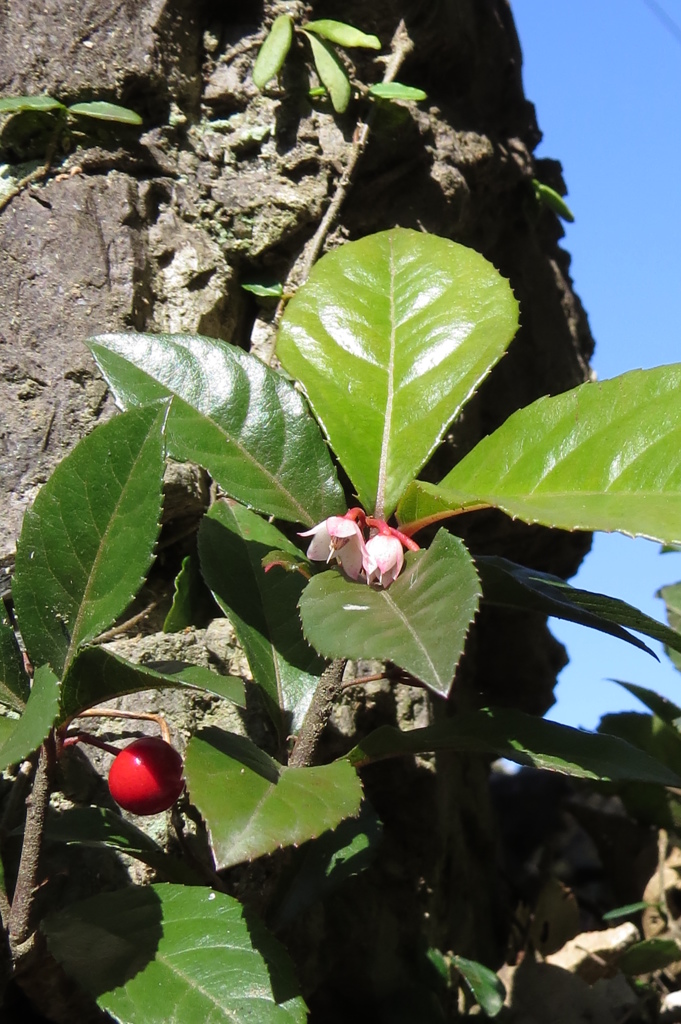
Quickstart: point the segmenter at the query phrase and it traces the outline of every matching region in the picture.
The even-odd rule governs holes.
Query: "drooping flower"
[[[340,564],[347,576],[354,580],[358,579],[366,558],[366,546],[362,532],[355,520],[333,515],[299,536],[313,536],[307,551],[307,557],[313,560],[330,561],[334,558]]]
[[[366,554],[363,563],[363,567],[366,574],[367,583],[377,583],[381,586],[388,587],[401,572],[404,562],[403,546],[400,540],[391,533],[379,533],[372,537],[366,542],[365,549]]]

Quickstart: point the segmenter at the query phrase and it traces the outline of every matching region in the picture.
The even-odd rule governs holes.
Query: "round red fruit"
[[[108,777],[109,789],[114,800],[125,810],[138,815],[149,815],[158,813],[171,807],[182,793],[184,787],[182,758],[172,746],[160,738],[149,736],[135,740],[120,752],[113,761]]]

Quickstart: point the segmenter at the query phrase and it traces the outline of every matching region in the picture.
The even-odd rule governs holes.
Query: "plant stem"
[[[335,659],[327,667],[322,675],[304,719],[296,741],[289,759],[289,766],[294,767],[312,766],[317,747],[332,711],[342,692],[342,677],[348,659]]]
[[[32,791],[26,802],[27,810],[21,856],[9,919],[9,935],[10,947],[14,956],[19,952],[19,948],[25,943],[30,934],[33,900],[37,885],[38,869],[45,819],[49,802],[55,757],[55,740],[54,733],[50,733],[41,748]]]

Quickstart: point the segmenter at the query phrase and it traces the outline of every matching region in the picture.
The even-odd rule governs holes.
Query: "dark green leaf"
[[[667,644],[681,651],[681,635],[625,602],[602,594],[576,589],[559,577],[527,568],[497,556],[479,556],[475,561],[482,583],[484,600],[494,604],[521,608],[576,622],[615,636],[657,657],[645,644],[621,627],[628,627]]]
[[[321,573],[312,579],[302,594],[300,609],[304,632],[309,641],[325,656],[390,660],[413,675],[439,694],[448,695],[469,626],[477,609],[480,590],[477,576],[468,551],[459,539],[441,529],[428,551],[407,553],[405,570],[388,589],[375,589],[365,584],[348,580],[335,570]]]
[[[130,821],[106,808],[91,806],[87,807],[72,807],[49,816],[44,831],[44,838],[48,841],[85,846],[110,848],[126,854],[150,866],[161,875],[164,880],[192,885],[206,883],[185,862],[169,855],[149,836]]]
[[[639,901],[623,906],[619,907],[607,912],[602,915],[602,921],[608,921],[617,920],[622,918],[631,916],[651,906],[645,901]]]
[[[438,443],[448,425],[503,354],[517,329],[518,305],[507,283],[481,255],[456,243],[416,231],[398,228],[348,243],[322,257],[288,305],[279,334],[277,353],[286,370],[303,383],[315,412],[366,510],[388,518],[403,492]]]
[[[244,706],[244,685],[241,679],[230,676],[222,676],[196,666],[175,666],[172,672],[158,671],[145,664],[134,664],[100,645],[84,648],[72,664],[63,680],[62,693],[62,718],[66,720],[76,716],[84,710],[118,696],[146,689],[156,689],[170,687],[197,687],[226,698],[239,705]]]
[[[514,414],[496,431],[478,444],[438,485],[417,482],[410,487],[399,508],[399,519],[413,531],[415,524],[435,521],[453,511],[482,504],[495,506],[524,521],[565,529],[616,531],[672,543],[681,543],[681,363],[646,370],[635,370],[611,380],[587,383],[561,395],[542,398]]]
[[[268,515],[312,525],[329,516],[346,511],[344,498],[327,448],[299,393],[288,381],[253,356],[217,340],[192,336],[109,334],[88,341],[90,347],[121,408],[140,405],[174,395],[167,426],[168,455],[181,461],[191,461],[204,466],[230,496]]]
[[[306,23],[303,28],[333,43],[346,47],[356,47],[369,48],[377,50],[381,48],[381,43],[377,36],[367,34],[345,23],[328,19],[324,19]]]
[[[676,720],[681,720],[681,709],[670,700],[644,687],[618,680],[612,680],[623,687],[652,711],[654,715],[669,725],[674,724]]]
[[[367,736],[348,755],[350,762],[356,766],[389,757],[443,749],[506,758],[522,765],[537,767],[579,777],[610,781],[629,780],[648,782],[678,787],[681,781],[675,773],[655,759],[617,737],[586,732],[509,709],[491,709],[461,714],[429,727],[403,732],[391,726],[383,726]]]
[[[185,775],[191,798],[205,819],[219,870],[272,852],[280,847],[299,844],[318,836],[358,813],[363,790],[354,770],[346,760],[311,768],[282,767],[248,739],[211,728],[193,737],[188,746],[185,764]]]
[[[631,977],[660,970],[681,959],[681,948],[673,939],[651,938],[640,942],[628,948],[617,958],[617,967],[625,974]]]
[[[562,218],[569,222],[574,222],[574,215],[561,195],[549,186],[540,182],[536,179],[532,179],[532,183],[536,198],[542,203],[547,206]]]
[[[60,688],[59,681],[46,664],[36,669],[29,698],[24,712],[0,747],[0,770],[4,770],[27,757],[37,749],[46,738],[57,718],[59,707],[59,696]]]
[[[163,632],[168,633],[178,632],[190,626],[205,628],[211,620],[219,614],[218,609],[201,575],[197,557],[189,555],[183,560],[181,569],[175,580],[175,589],[172,604],[163,625]]]
[[[17,711],[21,711],[25,705],[29,692],[29,680],[24,667],[22,655],[18,645],[14,631],[0,610],[0,701]]]
[[[618,737],[654,757],[681,777],[681,735],[678,730],[654,715],[635,712],[621,712],[602,716],[598,728],[599,732]]]
[[[279,283],[275,285],[269,286],[254,283],[250,284],[242,283],[242,289],[259,297],[269,297],[280,298],[283,294],[283,286]]]
[[[333,49],[321,39],[312,34],[304,32],[310,43],[316,69],[320,80],[329,93],[334,110],[338,113],[343,113],[347,109],[351,96],[351,85],[345,69]]]
[[[263,926],[232,897],[205,888],[160,884],[101,894],[48,916],[41,924],[50,952],[77,983],[96,998],[99,1005],[118,1021],[128,1024],[156,1024],[206,1022],[213,1024],[304,1024],[307,1010],[296,990],[289,958]]]
[[[427,94],[423,90],[396,82],[383,82],[372,85],[369,89],[369,94],[375,97],[388,100],[422,101],[427,99]]]
[[[144,122],[136,112],[124,107],[104,101],[95,101],[75,104],[67,108],[69,113],[80,116],[85,116],[100,120],[122,123],[130,125],[140,125]]]
[[[299,915],[340,886],[346,879],[363,871],[373,860],[382,837],[382,823],[369,804],[364,801],[358,817],[345,819],[333,831],[329,831],[301,850],[298,856],[298,869],[288,887],[276,914],[276,930],[287,926]]]
[[[0,98],[0,114],[7,113],[12,113],[24,111],[50,111],[58,109],[66,109],[63,104],[49,96],[45,95],[31,96],[9,97]]]
[[[667,618],[670,626],[677,631],[681,630],[681,582],[661,588],[657,595],[665,602],[667,614]],[[668,648],[667,652],[670,658],[677,669],[681,670],[681,655],[672,648]]]
[[[488,1017],[495,1017],[503,1008],[506,992],[503,984],[495,972],[480,963],[454,954],[451,958],[452,964],[461,974],[477,1002]]]
[[[63,674],[81,646],[109,627],[124,610],[139,589],[151,565],[159,526],[164,459],[162,431],[167,408],[159,405],[123,414],[96,428],[57,467],[25,515],[17,552],[15,581],[13,587],[18,625],[33,664],[48,663],[58,676]]]
[[[280,15],[275,20],[259,52],[254,65],[252,75],[255,85],[262,90],[267,83],[280,72],[291,45],[292,39],[292,19],[286,15]]]
[[[202,521],[199,533],[199,552],[203,575],[218,602],[230,619],[247,656],[254,681],[263,688],[276,727],[283,736],[299,728],[324,667],[324,662],[303,638],[297,606],[306,582],[303,576],[275,567],[266,573],[261,561],[275,546],[302,560],[302,552],[275,527],[237,503],[222,500],[214,504]]]

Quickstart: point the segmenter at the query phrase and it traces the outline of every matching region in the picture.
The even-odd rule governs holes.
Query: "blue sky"
[[[561,160],[575,223],[567,226],[564,247],[571,253],[574,285],[587,311],[596,346],[593,364],[600,380],[634,369],[681,361],[681,11],[681,0],[510,0],[523,52],[523,75],[526,97],[534,103],[544,138],[536,154]],[[594,729],[602,713],[642,707],[608,678],[616,678],[646,686],[681,702],[681,677],[655,643],[661,663],[619,641],[567,623],[551,623],[555,635],[566,645],[571,662],[561,675],[549,719]],[[654,596],[658,587],[681,580],[681,553],[661,555],[656,543],[600,533],[574,584],[621,598],[664,621],[664,604]]]

